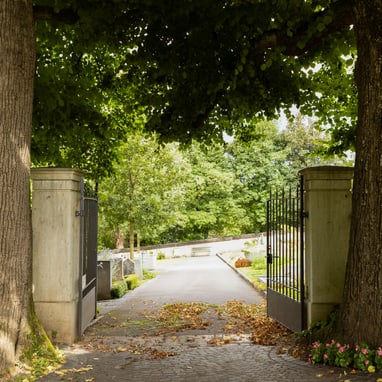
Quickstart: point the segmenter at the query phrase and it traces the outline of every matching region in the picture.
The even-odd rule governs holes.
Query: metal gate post
[[[93,196],[86,195],[83,176],[81,182],[81,195],[80,210],[77,214],[81,220],[80,238],[79,275],[78,292],[79,290],[78,313],[78,336],[82,335],[85,330],[90,323],[96,316],[97,298],[97,243],[98,221],[98,202],[97,198],[98,186],[97,182]]]
[[[79,266],[78,289],[79,296],[78,303],[78,317],[77,324],[78,336],[82,335],[82,305],[83,295],[82,297],[83,285],[83,267],[84,245],[84,215],[85,211],[84,204],[84,177],[82,176],[80,180],[80,210],[76,211],[76,215],[80,220],[80,224],[79,257]]]
[[[302,328],[305,329],[308,327],[307,323],[306,312],[305,289],[306,289],[305,278],[305,219],[307,216],[305,209],[304,179],[303,175],[300,175],[300,212],[299,210],[300,216],[300,275],[301,279],[300,284],[300,290],[301,312],[301,318]]]

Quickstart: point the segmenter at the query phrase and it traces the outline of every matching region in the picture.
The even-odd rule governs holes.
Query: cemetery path
[[[271,382],[288,381],[310,382],[315,381],[354,381],[375,382],[378,376],[358,373],[345,375],[342,370],[308,364],[290,357],[287,353],[290,337],[276,323],[272,324],[265,318],[263,298],[245,281],[225,263],[216,256],[208,256],[158,261],[158,276],[118,300],[102,302],[100,318],[89,328],[77,343],[64,349],[67,362],[58,370],[38,380],[45,381],[129,381],[140,382],[153,381],[239,381]]]

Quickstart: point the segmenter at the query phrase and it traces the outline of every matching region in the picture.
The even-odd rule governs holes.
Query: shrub
[[[325,344],[318,341],[314,342],[312,346],[310,360],[313,364],[318,363],[322,363],[330,366],[347,367],[353,367],[356,369],[372,373],[376,371],[382,371],[382,349],[381,347],[376,350],[370,349],[367,344],[363,343],[352,348],[348,345],[343,345],[333,340],[331,342]]]
[[[132,290],[136,288],[139,284],[139,278],[137,274],[131,274],[124,277],[125,283],[126,286],[128,290]]]
[[[234,264],[236,268],[244,267],[248,267],[252,264],[251,263],[248,259],[244,258],[238,258],[235,262]]]
[[[116,281],[112,283],[111,294],[112,298],[120,298],[124,296],[127,293],[128,289],[125,281],[121,280],[120,281]]]
[[[256,256],[252,261],[252,265],[251,265],[253,269],[258,270],[262,270],[266,271],[267,267],[266,261],[264,257]]]
[[[166,259],[166,255],[162,252],[159,252],[157,255],[156,259],[158,260],[162,260]]]
[[[157,273],[156,272],[148,271],[145,269],[143,269],[143,278],[146,280],[152,279],[156,277],[157,275]]]

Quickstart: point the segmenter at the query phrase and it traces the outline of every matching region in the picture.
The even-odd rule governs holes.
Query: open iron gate
[[[300,331],[306,328],[304,297],[304,226],[303,221],[304,217],[303,198],[303,180],[301,176],[299,188],[295,191],[284,191],[273,193],[267,203],[267,314],[293,331]]]
[[[85,330],[92,320],[96,317],[97,299],[97,264],[98,212],[97,183],[94,192],[85,188],[83,177],[81,183],[81,198],[79,214],[81,218],[80,251],[80,269],[79,292],[78,327],[79,335],[82,335]]]

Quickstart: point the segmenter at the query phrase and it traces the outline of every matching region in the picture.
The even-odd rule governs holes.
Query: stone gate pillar
[[[56,342],[63,343],[72,343],[78,337],[78,321],[80,261],[80,219],[75,212],[80,210],[80,181],[83,174],[80,170],[60,168],[36,168],[31,171],[33,189],[32,198],[33,257],[33,277],[34,299],[36,312],[50,338]]]
[[[353,168],[347,167],[334,167],[327,166],[307,168],[301,171],[304,181],[304,209],[306,214],[305,223],[305,276],[306,294],[307,322],[308,328],[313,322],[323,319],[328,315],[335,305],[339,304],[342,300],[345,272],[348,250],[351,214]]]

